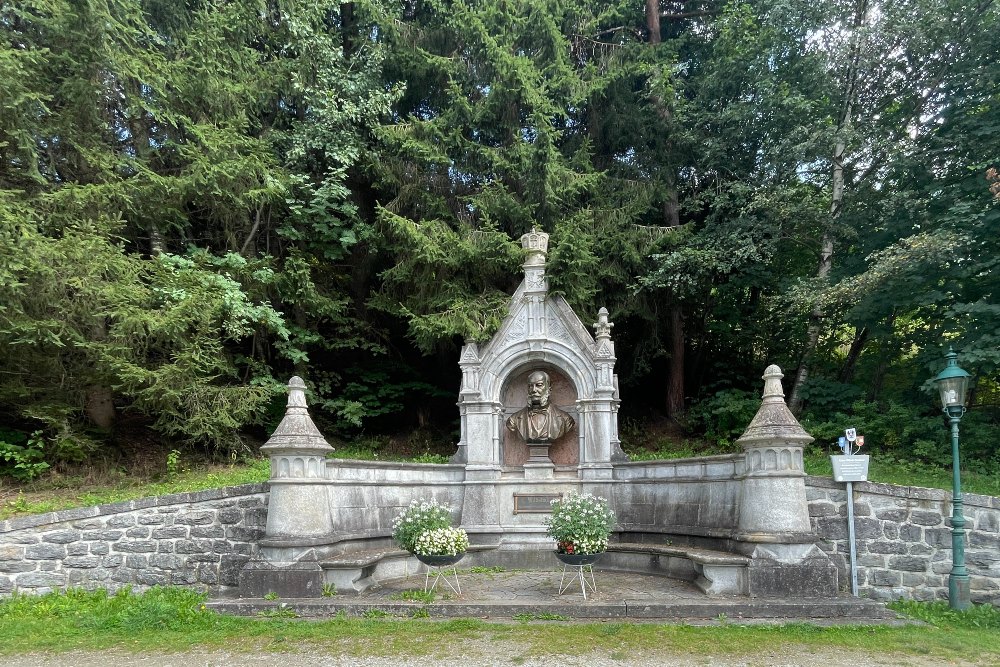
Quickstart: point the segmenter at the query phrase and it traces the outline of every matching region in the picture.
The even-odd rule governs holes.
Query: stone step
[[[734,598],[653,602],[629,600],[584,602],[571,596],[567,601],[523,600],[489,602],[472,599],[428,603],[344,598],[266,600],[262,599],[212,600],[206,603],[207,607],[223,614],[246,616],[283,612],[306,618],[332,617],[340,613],[361,617],[378,612],[404,617],[425,614],[432,618],[470,618],[509,619],[524,615],[538,617],[548,615],[581,620],[686,621],[743,622],[810,622],[821,624],[896,624],[905,623],[881,604],[874,601],[854,598],[804,600]]]

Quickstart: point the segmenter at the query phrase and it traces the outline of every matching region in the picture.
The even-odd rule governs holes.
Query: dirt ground
[[[923,656],[873,655],[863,652],[817,649],[789,650],[778,646],[765,654],[732,656],[676,654],[666,650],[633,654],[627,651],[590,653],[567,656],[527,656],[517,642],[491,642],[487,644],[459,643],[446,655],[412,657],[403,655],[390,657],[378,656],[363,657],[325,654],[320,651],[293,651],[281,653],[235,653],[224,651],[194,651],[170,654],[145,653],[141,654],[76,652],[54,655],[31,655],[6,657],[0,661],[6,667],[353,667],[426,667],[430,665],[459,665],[463,667],[644,667],[648,665],[667,665],[674,667],[931,667],[946,665],[972,667],[972,663],[950,661]]]

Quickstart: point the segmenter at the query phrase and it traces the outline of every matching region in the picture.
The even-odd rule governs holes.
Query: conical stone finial
[[[772,444],[791,444],[806,445],[814,440],[802,427],[786,405],[781,381],[783,374],[777,365],[769,365],[762,376],[765,381],[762,404],[752,421],[743,434],[737,441],[746,447],[757,447]]]
[[[285,415],[261,450],[266,453],[275,454],[285,451],[306,454],[324,454],[333,450],[312,420],[308,412],[305,394],[306,385],[300,377],[294,375],[288,383],[288,397]]]

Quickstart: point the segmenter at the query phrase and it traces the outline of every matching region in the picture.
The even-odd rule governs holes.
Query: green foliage
[[[179,450],[173,449],[168,454],[166,458],[166,473],[168,479],[175,479],[180,470],[180,464],[181,454]]]
[[[687,458],[703,455],[690,444],[683,444],[679,446],[673,445],[665,445],[657,449],[629,448],[625,451],[631,461],[644,461],[663,460]],[[728,443],[722,447],[727,450],[730,446]]]
[[[355,432],[366,423],[377,417],[401,412],[416,402],[442,398],[452,398],[452,395],[427,382],[420,379],[409,369],[383,362],[370,362],[364,366],[353,363],[335,377],[325,373],[316,373],[315,389],[319,399],[312,403],[335,417],[334,427],[341,433]]]
[[[962,428],[970,460],[985,470],[996,465],[998,416],[991,394],[1000,368],[996,175],[1000,121],[993,37],[1000,29],[997,7],[928,0],[907,4],[843,2],[726,3],[712,11],[662,21],[659,35],[650,34],[642,3],[530,0],[513,3],[424,2],[328,4],[291,0],[261,9],[256,3],[74,2],[29,0],[0,6],[0,344],[0,418],[45,438],[45,463],[80,461],[109,445],[122,414],[141,415],[172,444],[238,452],[249,429],[265,426],[285,378],[295,372],[310,382],[316,420],[343,434],[398,426],[404,414],[452,420],[453,403],[457,344],[488,339],[503,320],[523,256],[516,239],[534,226],[551,232],[548,280],[588,320],[602,304],[612,310],[624,409],[640,401],[660,409],[666,388],[693,405],[692,429],[725,447],[747,423],[741,391],[757,392],[761,368],[776,362],[788,371],[808,357],[807,415],[827,437],[837,413],[872,422],[873,442],[888,442],[908,410],[917,419],[888,445],[900,456],[941,463],[939,436],[931,437],[919,386],[939,368],[943,340],[956,346],[982,389]],[[817,306],[824,322],[814,350],[805,333]],[[817,254],[833,247],[831,273],[817,278]],[[829,188],[835,164],[844,164],[844,197]],[[863,398],[887,414],[848,407]]]
[[[20,481],[30,481],[43,473],[51,466],[45,460],[45,442],[42,438],[42,431],[37,431],[29,435],[21,432],[7,429],[0,429],[0,477],[7,476]]]
[[[390,596],[394,599],[413,602],[420,602],[425,604],[429,604],[434,602],[436,598],[434,591],[427,591],[420,589],[412,589]]]
[[[731,450],[735,445],[735,441],[745,430],[761,405],[759,396],[751,392],[734,389],[727,389],[718,392],[713,396],[698,402],[688,412],[689,424],[691,428],[704,433],[705,438],[724,450]]]
[[[990,629],[1000,629],[1000,610],[989,604],[976,604],[966,610],[953,610],[946,601],[922,602],[902,600],[889,603],[889,608],[917,620],[930,624],[939,628]]]
[[[16,595],[0,604],[0,619],[67,619],[78,623],[82,629],[92,632],[104,632],[127,631],[133,633],[152,631],[176,631],[205,623],[216,614],[204,610],[204,594],[187,589],[171,587],[154,587],[140,595],[135,594],[127,587],[112,595],[103,590],[89,591],[71,589],[64,593],[51,593],[39,596]]]
[[[22,492],[14,499],[0,506],[0,520],[20,515],[45,513],[64,509],[105,504],[155,496],[246,484],[266,482],[270,475],[269,460],[265,459],[241,460],[223,469],[215,468],[209,471],[193,465],[189,471],[182,467],[174,480],[148,482],[130,477],[116,484],[94,486],[79,478],[68,477],[58,487],[43,478],[22,486]]]
[[[807,406],[805,415],[828,415],[854,403],[861,398],[862,388],[852,384],[840,382],[820,376],[808,380],[802,390],[802,398]]]
[[[865,436],[865,446],[871,453],[903,459],[914,459],[940,466],[949,465],[951,460],[950,438],[941,417],[927,415],[925,410],[892,401],[885,405],[873,402],[858,401],[851,406],[850,412],[824,413],[822,421],[807,417],[802,420],[803,426],[820,442],[836,442],[846,428],[852,427]]]
[[[449,457],[439,454],[424,452],[415,456],[410,460],[416,463],[443,464],[449,463]]]

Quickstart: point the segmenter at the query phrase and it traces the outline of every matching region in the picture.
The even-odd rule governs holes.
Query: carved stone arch
[[[592,364],[577,351],[564,345],[547,341],[546,346],[536,350],[527,350],[519,346],[510,346],[498,352],[492,363],[483,367],[482,372],[481,396],[490,401],[501,402],[502,394],[511,375],[516,372],[533,364],[555,368],[566,376],[573,383],[577,398],[594,395],[596,386]]]

